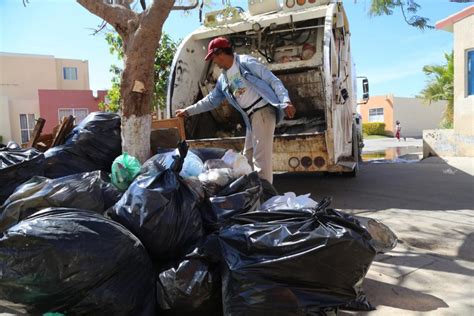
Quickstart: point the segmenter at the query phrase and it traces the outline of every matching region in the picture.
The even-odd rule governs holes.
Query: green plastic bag
[[[124,152],[123,154],[117,157],[114,161],[112,165],[112,183],[120,190],[125,191],[129,186],[138,174],[141,168],[140,162],[134,157],[129,155],[128,153]]]

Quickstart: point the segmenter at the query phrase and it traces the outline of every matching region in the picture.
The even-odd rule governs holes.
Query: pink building
[[[0,52],[0,142],[6,143],[11,140],[20,144],[28,142],[32,134],[37,119],[42,116],[46,121],[45,133],[50,133],[53,127],[57,125],[62,116],[75,115],[77,125],[88,113],[98,110],[98,103],[104,99],[105,91],[99,91],[96,99],[93,95],[89,83],[89,77],[88,60],[83,60],[56,58],[50,55],[37,55]]]
[[[53,129],[60,121],[63,117],[71,115],[75,116],[75,123],[76,125],[90,113],[99,110],[98,105],[102,100],[103,102],[107,91],[98,90],[96,98],[91,90],[60,90],[38,89],[39,101],[39,106],[40,116],[46,120],[45,125],[43,129],[43,133],[51,133]]]

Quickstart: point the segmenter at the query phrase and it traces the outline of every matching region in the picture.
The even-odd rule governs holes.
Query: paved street
[[[333,175],[278,175],[275,179],[275,185],[280,192],[293,191],[299,194],[310,193],[318,200],[326,196],[333,196],[333,207],[352,213],[371,217],[381,220],[395,231],[400,240],[398,246],[390,253],[378,256],[372,266],[365,281],[364,287],[370,300],[378,309],[367,315],[474,315],[474,180],[474,159],[454,158],[448,160],[450,164],[438,158],[430,158],[421,162],[409,163],[364,163],[357,178],[349,178]],[[341,315],[365,315],[365,313],[340,312]]]
[[[372,139],[363,141],[365,144],[364,151],[373,151],[382,150],[387,148],[400,147],[408,147],[408,146],[412,147],[419,148],[420,152],[422,152],[423,140],[419,138],[403,138],[399,141],[394,138],[383,138],[379,139]]]

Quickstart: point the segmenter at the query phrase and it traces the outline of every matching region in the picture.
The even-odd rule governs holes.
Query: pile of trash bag
[[[116,203],[120,198],[121,194],[110,182],[110,177],[102,171],[96,171],[88,173],[82,173],[55,179],[50,179],[39,176],[34,177],[17,188],[15,192],[10,196],[0,208],[0,232],[16,224],[21,220],[45,208],[52,207],[80,208],[102,214]]]
[[[156,307],[155,288],[155,271],[146,251],[138,239],[121,225],[98,214],[80,209],[50,208],[39,212],[9,228],[0,239],[0,298],[3,306],[20,313],[41,314],[48,312],[56,312],[74,315],[154,315]]]
[[[110,172],[112,163],[117,156],[121,155],[121,135],[120,130],[121,120],[119,115],[115,113],[103,112],[92,112],[78,125],[77,125],[67,137],[65,143],[62,145],[51,148],[45,152],[45,166],[44,175],[50,178],[56,178],[77,173],[99,170]]]
[[[17,186],[36,175],[43,175],[43,166],[45,159],[43,153],[33,148],[28,148],[22,149],[16,144],[9,144],[9,146],[0,149],[0,204],[4,202]]]
[[[270,183],[260,178],[252,169],[244,156],[231,150],[207,149],[189,149],[185,141],[179,144],[176,150],[166,150],[152,157],[142,165],[134,158],[120,151],[120,117],[109,113],[93,113],[69,135],[65,145],[50,150],[44,155],[32,149],[7,148],[0,151],[0,176],[10,169],[12,184],[0,209],[0,300],[3,306],[18,313],[39,314],[45,313],[139,315],[274,315],[336,315],[339,309],[366,310],[373,309],[362,288],[363,280],[376,254],[389,251],[396,246],[397,236],[386,226],[371,218],[352,216],[330,208],[330,198],[317,202],[309,194],[297,196],[293,191],[280,195]]]
[[[225,266],[223,273],[223,305],[225,315],[262,315],[266,314],[279,315],[302,315],[323,313],[327,308],[337,309],[355,299],[358,294],[356,287],[367,272],[375,256],[376,252],[371,242],[371,237],[367,231],[346,215],[328,208],[328,201],[323,201],[311,213],[307,210],[263,210],[237,215],[232,218],[232,224],[219,232],[219,239]]]
[[[178,155],[174,155],[174,161],[169,168],[160,172],[148,172],[137,177],[120,199],[114,206],[110,216],[125,226],[140,239],[147,249],[154,261],[163,262],[178,259],[187,253],[199,240],[203,235],[203,228],[199,208],[199,203],[201,199],[189,185],[179,174],[182,170],[185,158],[188,152],[187,143],[181,143]]]

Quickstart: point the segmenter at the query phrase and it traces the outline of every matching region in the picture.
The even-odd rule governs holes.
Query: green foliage
[[[123,58],[124,54],[122,49],[123,45],[123,42],[121,38],[117,33],[111,32],[106,34],[106,40],[109,45],[109,50],[110,54],[115,55],[116,53],[119,60],[123,60]]]
[[[113,83],[111,88],[109,89],[106,97],[108,101],[107,103],[103,102],[99,102],[99,109],[102,111],[112,112],[116,113],[119,112],[120,108],[120,84],[118,83]]]
[[[164,109],[166,106],[166,102],[168,79],[170,75],[171,68],[171,64],[178,47],[179,43],[172,40],[172,39],[168,34],[163,32],[161,37],[160,44],[155,56],[154,71],[155,91],[153,101],[154,108]]]
[[[166,105],[166,100],[168,79],[170,74],[172,61],[177,49],[179,42],[175,42],[168,34],[163,32],[158,50],[156,51],[154,67],[154,78],[155,86],[153,100],[152,104],[153,110],[160,109],[164,109]],[[109,102],[108,104],[103,103],[99,104],[99,109],[106,111],[118,112],[120,108],[121,97],[120,94],[120,85],[122,72],[123,70],[119,67],[112,64],[109,71],[114,75],[112,79],[112,88],[108,91],[107,98]],[[109,45],[109,49],[110,53],[117,56],[119,60],[123,60],[124,54],[122,49],[123,45],[122,39],[120,37],[117,33],[106,33],[106,40]]]
[[[414,27],[416,27],[422,30],[427,29],[433,29],[434,27],[429,24],[429,19],[416,14],[420,8],[420,6],[416,1],[412,0],[371,0],[369,14],[373,16],[392,15],[395,9],[400,8],[403,16],[406,23]]]
[[[371,122],[373,123],[363,123],[362,126],[363,133],[366,135],[384,135],[386,134],[385,129],[385,123],[375,122]]]
[[[427,65],[423,67],[423,71],[428,78],[427,84],[418,97],[423,98],[426,103],[430,104],[437,101],[446,101],[447,103],[446,109],[444,113],[443,121],[441,123],[440,127],[445,128],[453,128],[454,106],[454,54],[451,52],[444,55],[446,62],[441,65]]]

